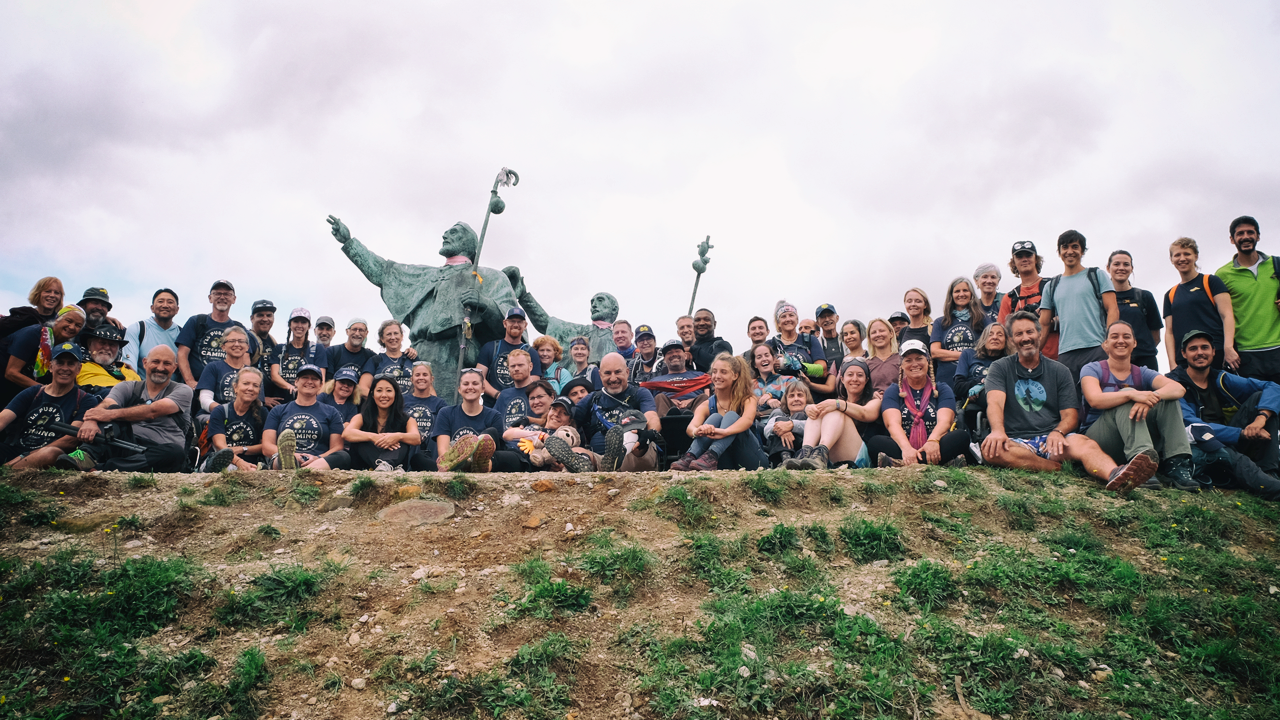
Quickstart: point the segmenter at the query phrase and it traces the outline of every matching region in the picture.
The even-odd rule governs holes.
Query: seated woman
[[[400,348],[403,342],[403,332],[399,323],[394,320],[386,320],[380,324],[378,332],[378,342],[385,350],[368,360],[363,367],[359,386],[362,394],[367,397],[375,375],[381,375],[391,378],[399,385],[402,396],[412,392],[411,375],[412,357]]]
[[[572,378],[585,378],[591,382],[592,390],[597,391],[601,389],[602,385],[598,367],[588,364],[590,353],[590,342],[585,336],[573,337],[569,344],[569,352],[573,365],[569,368]],[[566,392],[563,384],[560,392]]]
[[[854,359],[843,363],[840,371],[836,397],[807,407],[802,446],[795,457],[783,463],[783,468],[821,470],[844,463],[855,464],[864,447],[860,428],[876,422],[879,417],[881,401],[875,394],[870,382],[870,371],[866,362],[861,359]]]
[[[374,380],[371,393],[362,405],[361,410],[345,428],[342,434],[345,441],[350,444],[353,469],[370,469],[382,472],[407,469],[413,450],[421,443],[416,421],[405,412],[403,397],[395,380],[381,375]]]
[[[461,399],[460,403],[441,410],[431,431],[436,444],[439,470],[488,473],[492,466],[491,460],[501,437],[503,421],[501,416],[496,410],[483,406],[483,374],[475,368],[465,368],[460,371],[458,393]]]
[[[882,409],[883,422],[890,436],[878,436],[868,441],[869,454],[875,455],[879,468],[919,464],[965,466],[963,454],[969,443],[968,435],[963,431],[950,429],[955,416],[955,395],[950,385],[936,382],[932,374],[928,352],[923,342],[909,339],[901,348],[902,366],[899,382],[889,387],[884,394]]]
[[[226,357],[207,363],[202,371],[195,389],[198,399],[199,409],[196,414],[197,422],[202,422],[217,406],[233,401],[237,395],[235,388],[240,369],[250,365],[249,341],[247,330],[238,326],[231,326],[224,331],[221,342]]]
[[[294,384],[299,367],[310,364],[321,367],[322,372],[327,372],[327,356],[325,348],[309,339],[311,324],[310,312],[304,308],[295,308],[291,314],[289,322],[289,338],[283,343],[276,345],[271,351],[269,362],[271,384],[267,391],[267,396],[285,399],[291,398],[297,393]]]
[[[807,386],[799,380],[793,379],[785,386],[783,405],[771,411],[763,427],[764,447],[772,467],[776,467],[793,457],[804,434],[804,429],[807,419],[805,408],[813,403],[812,395]]]
[[[531,459],[532,452],[543,447],[548,435],[547,425],[552,401],[555,397],[550,381],[540,379],[526,388],[527,406],[527,415],[515,423],[504,421],[505,428],[502,433],[505,450],[498,450],[495,454],[493,472],[529,472],[534,466]]]
[[[532,346],[539,356],[541,362],[542,372],[541,378],[549,382],[553,390],[553,396],[559,394],[562,386],[574,376],[561,363],[563,355],[562,348],[555,338],[548,335],[542,335],[532,342]]]
[[[988,369],[993,362],[1008,354],[1007,345],[1007,335],[1004,326],[997,323],[992,323],[985,326],[976,347],[962,351],[953,379],[953,385],[956,398],[962,409],[962,418],[973,442],[981,442],[978,432],[978,414],[986,411],[985,383]]]
[[[694,439],[689,451],[670,466],[675,471],[711,471],[719,469],[722,457],[727,468],[756,469],[767,465],[767,460],[752,429],[757,410],[757,397],[752,393],[747,364],[741,357],[722,352],[712,361],[711,370],[713,392],[708,401],[697,406],[686,431]]]
[[[758,401],[757,420],[764,420],[773,410],[782,406],[785,386],[789,384],[793,378],[789,378],[776,372],[777,357],[772,346],[766,343],[754,345],[751,350],[752,362],[752,390]]]
[[[867,325],[868,341],[871,348],[866,364],[870,370],[871,383],[874,391],[882,393],[898,379],[901,361],[898,351],[898,342],[897,337],[889,321],[878,317]]]
[[[295,382],[297,394],[293,401],[276,405],[268,414],[263,431],[263,454],[269,458],[267,465],[270,469],[296,470],[301,467],[320,472],[329,469],[342,470],[350,469],[350,456],[345,450],[342,434],[344,427],[341,417],[333,406],[317,401],[322,385],[322,372],[317,366],[305,365],[299,369]]]
[[[985,315],[981,310],[972,285],[968,278],[961,277],[953,280],[949,287],[943,310],[943,316],[933,322],[930,340],[930,355],[935,364],[935,379],[940,384],[951,385],[961,353],[976,346],[978,337],[986,323]]]
[[[348,424],[355,415],[359,413],[361,403],[364,397],[358,386],[358,376],[355,370],[349,367],[344,367],[335,374],[334,378],[324,385],[325,389],[319,397],[319,401],[336,408],[343,419],[344,427]]]
[[[437,416],[448,405],[436,394],[432,367],[429,362],[420,360],[413,363],[411,379],[413,387],[412,393],[404,397],[405,411],[415,420],[422,443],[410,459],[410,469],[417,471],[435,471],[437,467],[436,449],[431,440],[431,430]]]
[[[1180,400],[1187,392],[1182,384],[1147,368],[1132,363],[1132,352],[1138,346],[1134,330],[1126,321],[1115,321],[1109,327],[1102,347],[1108,359],[1087,364],[1081,371],[1084,417],[1080,430],[1120,465],[1142,453],[1159,463],[1157,473],[1170,479],[1176,488],[1196,492],[1200,491],[1200,484],[1192,478],[1191,449],[1184,425]],[[1160,481],[1153,477],[1148,483],[1150,487],[1158,489]]]
[[[803,333],[799,331],[799,316],[795,306],[782,299],[775,306],[775,323],[778,333],[767,342],[773,346],[775,354],[779,357],[781,366],[778,371],[784,374],[801,378],[808,382],[823,382],[827,372],[825,353],[820,338],[811,333]]]
[[[261,371],[249,365],[235,372],[232,384],[233,399],[215,406],[210,414],[208,424],[208,435],[215,451],[206,459],[201,468],[201,472],[216,472],[229,466],[236,470],[251,471],[259,469],[264,461],[262,439],[264,426],[267,414],[263,407],[261,391],[263,376]],[[211,366],[206,366],[206,373]]]

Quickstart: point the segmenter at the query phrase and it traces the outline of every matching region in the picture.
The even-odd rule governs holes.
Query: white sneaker
[[[380,459],[376,461],[374,471],[381,472],[393,472],[394,468],[385,460]]]

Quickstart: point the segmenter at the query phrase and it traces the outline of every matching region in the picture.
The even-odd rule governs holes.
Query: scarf
[[[471,259],[464,255],[457,255],[446,258],[445,262],[445,266],[450,266],[468,264],[472,263]]]
[[[917,449],[922,448],[928,438],[928,431],[924,419],[925,411],[928,407],[932,387],[931,383],[926,385],[922,394],[920,405],[917,409],[911,387],[904,382],[901,392],[904,402],[912,418],[909,441],[912,446]]]
[[[42,327],[40,333],[40,341],[38,351],[35,358],[34,365],[34,375],[36,379],[46,376],[51,372],[52,362],[52,354],[53,338],[52,329],[48,327]]]
[[[600,329],[611,329],[613,324],[604,321],[598,320],[593,320],[593,325]]]
[[[967,309],[958,309],[952,310],[952,317],[961,323],[965,323],[969,322],[971,318],[971,314],[970,310],[966,308]]]

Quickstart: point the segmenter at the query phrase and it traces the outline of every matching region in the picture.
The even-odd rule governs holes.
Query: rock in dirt
[[[354,498],[347,496],[333,496],[326,499],[318,508],[318,512],[328,512],[339,509],[350,507],[354,501]]]
[[[110,524],[120,517],[118,513],[104,512],[73,518],[64,518],[57,521],[57,529],[62,532],[77,534],[89,532]]]
[[[884,559],[880,560],[876,560],[871,563],[872,567],[880,568],[889,566],[889,561]]]
[[[361,634],[352,632],[347,640],[348,644],[352,646],[359,645],[361,641]]]
[[[615,699],[624,709],[632,707],[632,696],[628,693],[624,692],[620,692],[615,695]]]
[[[153,704],[161,705],[169,703],[172,699],[171,695],[162,695],[152,699]]]
[[[129,549],[137,548],[143,546],[143,541],[134,539],[127,542],[123,545],[124,548]]]
[[[537,513],[529,517],[523,524],[523,528],[535,529],[541,526],[545,522],[545,518]]]
[[[376,516],[379,520],[395,523],[405,523],[411,526],[415,526],[440,522],[454,515],[455,509],[453,504],[448,502],[419,500],[415,499],[402,502],[383,509]]]
[[[364,678],[355,678],[350,681],[350,686],[357,690],[364,690],[366,686],[367,682]]]
[[[531,489],[540,493],[545,492],[549,492],[555,489],[555,484],[551,481],[547,479],[540,479],[530,485]]]
[[[417,498],[422,493],[422,487],[415,485],[407,485],[396,488],[395,497],[400,500],[405,500]]]

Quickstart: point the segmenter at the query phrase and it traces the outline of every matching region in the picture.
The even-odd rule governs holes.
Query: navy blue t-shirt
[[[255,415],[251,410],[242,416],[235,411],[234,402],[212,408],[208,425],[208,434],[210,438],[219,435],[224,435],[227,446],[246,447],[256,445],[261,442],[265,420]]]
[[[235,398],[234,385],[239,370],[230,366],[223,360],[216,360],[206,365],[199,377],[199,381],[195,390],[197,398],[201,390],[212,390],[214,402],[221,404],[232,402]],[[265,387],[260,385],[260,399],[265,397]]]
[[[943,350],[959,351],[974,348],[980,331],[975,331],[969,321],[961,322],[953,318],[949,326],[943,327],[943,318],[937,318],[933,323],[929,344],[939,342]],[[951,385],[956,371],[957,361],[940,361],[935,361],[935,375],[937,382]]]
[[[623,412],[632,409],[642,412],[656,412],[656,406],[651,392],[647,389],[629,384],[619,395],[615,396],[603,391],[592,393],[580,400],[575,408],[574,415],[575,422],[588,433],[591,450],[601,455],[604,451],[606,433],[619,419]]]
[[[235,326],[245,329],[245,325],[233,320],[219,322],[206,315],[196,315],[189,318],[182,328],[176,340],[177,346],[187,346],[190,350],[188,359],[193,378],[199,379],[205,366],[214,360],[225,359],[225,352],[222,347],[222,334],[229,328]],[[250,356],[257,351],[258,343],[256,335],[246,330],[248,336]],[[203,335],[196,337],[197,328],[203,316]]]
[[[355,371],[357,375],[361,374],[367,362],[375,356],[375,352],[367,347],[361,347],[358,352],[351,352],[343,343],[327,348],[327,378],[334,378],[338,371],[345,367],[349,367]]]
[[[308,406],[301,406],[295,400],[286,404],[278,405],[270,411],[263,429],[281,432],[287,429],[293,429],[296,439],[296,452],[314,455],[321,455],[330,449],[331,435],[343,433],[343,422],[339,413],[333,406],[318,402]]]
[[[24,376],[33,378],[45,383],[49,382],[51,378],[47,376],[42,378],[35,378],[34,374],[35,362],[39,349],[41,338],[41,334],[44,329],[43,325],[33,325],[19,330],[11,335],[12,339],[9,348],[9,355],[20,359],[23,363],[22,372]]]
[[[18,416],[5,430],[5,435],[9,442],[15,442],[26,451],[38,449],[63,436],[44,427],[49,422],[71,423],[83,420],[84,412],[100,403],[100,398],[75,388],[60,397],[50,396],[45,385],[25,388],[12,399],[6,408]]]
[[[433,458],[437,456],[437,449],[434,443],[430,442],[432,438],[432,430],[440,412],[448,406],[440,397],[434,395],[424,398],[419,398],[408,394],[404,399],[404,409],[409,416],[415,419],[419,433],[422,439],[421,449]]]
[[[518,422],[527,418],[532,412],[529,404],[527,391],[532,385],[525,388],[508,388],[500,392],[495,400],[494,408],[502,418],[504,430],[513,427]]]
[[[328,360],[325,348],[316,343],[308,341],[304,348],[297,348],[291,343],[277,344],[271,353],[269,365],[279,365],[279,372],[283,380],[291,385],[295,382],[299,368],[305,364],[313,364],[326,369]],[[273,383],[271,385],[277,397],[286,397],[289,393]]]
[[[318,401],[335,408],[339,413],[344,424],[350,421],[360,410],[359,406],[349,398],[348,401],[342,404],[337,404],[334,398],[328,393],[321,392],[318,396]],[[405,397],[406,405],[409,397]]]
[[[516,345],[506,342],[504,338],[485,344],[480,352],[477,364],[485,366],[488,370],[486,378],[490,385],[500,391],[514,386],[508,370],[507,356],[510,351],[518,348],[523,349],[530,353],[532,365],[531,376],[540,377],[542,373],[541,361],[537,352],[527,343]]]
[[[1134,358],[1146,358],[1158,355],[1158,350],[1151,332],[1162,329],[1163,321],[1152,294],[1148,291],[1137,288],[1131,288],[1126,291],[1116,291],[1115,295],[1119,313],[1119,319],[1129,323],[1134,331],[1136,347],[1132,354]]]
[[[990,359],[978,357],[976,349],[967,349],[962,351],[951,384],[958,397],[963,387],[967,397],[968,389],[976,385],[985,385],[988,369],[995,359]]]
[[[1224,282],[1215,275],[1208,275],[1208,286],[1212,296],[1205,295],[1205,274],[1198,274],[1194,279],[1176,286],[1172,303],[1166,291],[1163,301],[1163,317],[1172,317],[1173,337],[1179,342],[1186,333],[1192,330],[1203,330],[1210,334],[1212,344],[1218,356],[1222,356],[1225,339],[1225,332],[1222,319],[1213,300],[1217,295],[1228,292]]]
[[[447,436],[450,440],[450,444],[456,443],[460,439],[469,435],[479,435],[488,429],[503,431],[502,418],[494,409],[482,406],[480,413],[474,416],[467,415],[460,404],[442,408],[437,415],[430,434],[433,439],[440,436]]]
[[[392,358],[383,353],[379,353],[368,360],[362,369],[362,373],[367,373],[376,377],[381,374],[394,379],[403,396],[412,392],[412,365],[414,361],[409,359],[407,355],[402,353],[399,358]]]
[[[955,394],[949,384],[937,383],[937,393],[931,392],[923,417],[927,429],[931,434],[937,423],[939,409],[946,408],[954,412],[956,408]],[[898,383],[893,383],[885,392],[882,399],[882,411],[891,409],[900,411],[903,431],[909,438],[913,419],[902,398]],[[914,402],[918,409],[925,389],[915,390],[908,386],[908,390],[912,393]]]

